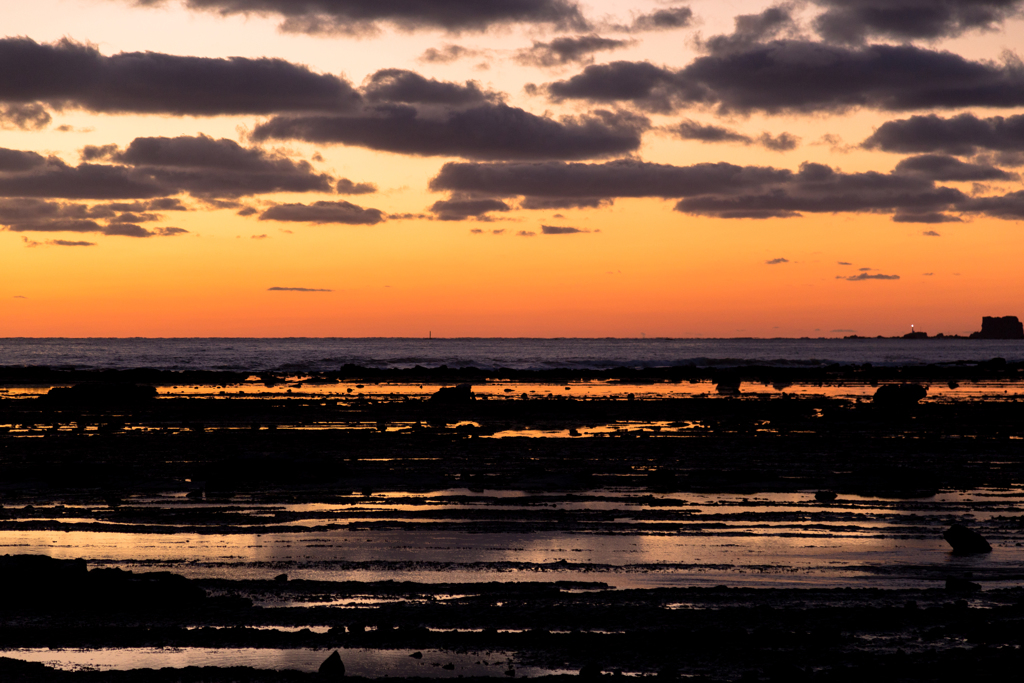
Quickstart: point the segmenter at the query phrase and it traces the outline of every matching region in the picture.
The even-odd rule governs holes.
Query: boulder
[[[955,577],[947,577],[945,585],[945,591],[950,592],[962,593],[965,592],[976,592],[981,590],[982,588],[980,584],[972,582],[965,578]]]
[[[1011,316],[995,317],[985,316],[982,320],[982,327],[981,331],[970,334],[970,339],[1024,339],[1024,323],[1020,322],[1016,316]]]
[[[586,680],[594,680],[600,678],[602,675],[602,670],[600,666],[592,662],[584,665],[579,672],[579,677]]]
[[[429,398],[430,403],[446,404],[459,404],[473,401],[472,384],[460,384],[453,387],[442,387]]]
[[[950,545],[953,549],[953,552],[959,554],[974,554],[991,552],[992,548],[988,542],[978,533],[960,524],[953,524],[949,529],[943,532],[943,537]]]
[[[336,649],[320,666],[317,673],[324,678],[340,678],[345,676],[345,667],[338,651]]]
[[[919,384],[906,383],[904,384],[889,384],[880,386],[876,391],[873,397],[873,403],[879,407],[894,409],[906,409],[914,406],[927,395],[927,389]]]
[[[815,493],[815,499],[819,502],[827,503],[835,501],[837,498],[837,494],[832,491],[819,491]]]

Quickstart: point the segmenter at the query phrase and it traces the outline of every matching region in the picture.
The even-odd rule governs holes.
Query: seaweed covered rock
[[[954,553],[961,554],[974,554],[991,552],[993,547],[978,533],[960,524],[953,524],[949,529],[943,532],[943,537],[950,545],[953,549]]]

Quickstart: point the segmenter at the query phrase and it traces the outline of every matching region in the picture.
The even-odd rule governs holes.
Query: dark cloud
[[[691,25],[693,18],[692,10],[685,6],[663,8],[647,14],[641,14],[635,17],[631,27],[632,31],[645,31],[668,30],[683,28]]]
[[[464,58],[477,56],[480,52],[455,44],[448,44],[440,48],[428,48],[418,60],[422,62],[446,64],[454,62]]]
[[[23,103],[0,106],[0,129],[40,130],[52,123],[52,118],[48,111],[39,103]]]
[[[837,276],[837,279],[841,279],[849,281],[885,280],[899,280],[901,276],[895,275],[861,273],[853,276]]]
[[[793,172],[765,167],[743,167],[725,163],[710,163],[681,167],[626,159],[597,164],[550,162],[483,164],[448,162],[429,184],[432,190],[474,193],[505,197],[516,196],[584,200],[604,200],[620,197],[648,197],[675,198],[727,191],[738,192],[775,183],[783,183],[792,177]]]
[[[765,263],[769,265],[776,265],[790,262],[785,258],[780,257],[765,261]]]
[[[377,192],[377,186],[372,183],[358,183],[346,178],[342,178],[336,182],[335,189],[338,194],[352,195],[369,194]]]
[[[547,202],[560,205],[591,206],[622,197],[650,197],[679,200],[675,207],[679,212],[724,218],[756,218],[793,217],[805,213],[837,213],[844,212],[894,214],[899,222],[953,222],[960,219],[946,212],[973,213],[1008,219],[1024,217],[1024,192],[988,197],[971,197],[954,188],[939,186],[927,174],[895,172],[844,173],[814,162],[802,164],[799,171],[722,163],[674,166],[627,159],[595,164],[555,162],[511,163],[446,163],[431,181],[429,189],[475,199],[522,197],[521,208],[552,208]]]
[[[244,217],[250,216],[259,213],[259,211],[253,207],[246,207],[236,211],[237,215]]]
[[[867,148],[902,153],[942,153],[961,156],[972,155],[982,150],[998,152],[1024,152],[1024,115],[1001,117],[979,118],[968,112],[951,118],[942,118],[936,115],[914,116],[907,119],[885,122],[862,145]]]
[[[507,212],[511,209],[506,203],[493,199],[452,199],[435,202],[429,209],[434,213],[439,220],[450,221],[464,220],[468,218],[482,218],[492,212]]]
[[[324,116],[276,117],[256,127],[253,136],[256,140],[279,139],[296,139],[317,143],[338,143],[397,153],[425,156],[459,156],[471,159],[573,159],[608,157],[634,151],[639,147],[642,132],[650,126],[645,118],[625,113],[595,112],[588,116],[557,121],[501,104],[485,104],[464,110],[448,111],[438,116],[420,116],[421,112],[412,107],[394,107],[360,116]]]
[[[59,232],[94,233],[115,236],[148,237],[157,236],[170,236],[187,232],[182,228],[162,227],[148,230],[129,220],[133,218],[156,219],[156,216],[135,216],[123,213],[117,214],[107,205],[88,206],[81,204],[49,201],[33,198],[16,198],[12,199],[0,199],[0,224],[15,232]],[[97,221],[108,219],[105,227]]]
[[[92,242],[82,241],[56,240],[51,240],[46,243],[48,244],[58,246],[81,247],[96,246],[96,243]]]
[[[7,174],[0,172],[0,197],[42,197],[76,199],[136,199],[149,198],[176,193],[164,184],[124,167],[83,163],[73,168],[55,157],[50,157],[41,165],[35,164],[25,172]],[[23,157],[24,161],[35,162],[33,157]],[[3,156],[0,154],[0,169],[3,165]]]
[[[974,29],[990,30],[996,28],[1006,19],[1021,12],[1022,0],[814,0],[815,4],[824,7],[825,11],[814,20],[814,26],[825,39],[843,43],[859,43],[871,37],[880,37],[897,40],[932,39],[955,36]]]
[[[249,59],[238,57],[223,59],[176,56],[152,52],[122,53],[105,58],[95,47],[64,39],[52,44],[39,44],[27,38],[0,38],[0,103],[45,103],[55,107],[76,107],[97,112],[124,112],[203,116],[312,111],[346,111],[356,106],[361,98],[349,83],[335,76],[310,72],[308,68],[277,59]]]
[[[516,236],[525,237],[535,237],[537,232],[531,231],[521,230],[516,233]]]
[[[571,78],[543,86],[553,100],[580,99],[604,103],[628,102],[647,110],[666,113],[683,107],[716,105],[721,112],[765,112],[773,114],[788,112],[835,112],[857,107],[896,111],[933,108],[990,107],[1024,106],[1024,70],[1012,62],[1005,64],[971,61],[953,53],[923,49],[908,45],[875,45],[853,48],[799,40],[778,40],[699,57],[679,71],[643,62],[617,62],[589,66]]]
[[[588,233],[591,231],[573,227],[566,227],[541,225],[543,235],[558,235],[569,234]]]
[[[110,159],[133,166],[136,172],[157,180],[177,191],[186,191],[196,196],[233,197],[282,191],[295,192],[326,192],[331,190],[331,177],[316,173],[307,161],[296,161],[255,148],[246,148],[228,139],[215,139],[202,135],[194,137],[184,136],[173,138],[155,137],[137,138],[124,150],[111,154]]]
[[[1002,196],[980,197],[974,197],[962,203],[958,209],[968,213],[978,213],[994,217],[1011,220],[1024,220],[1024,191],[1017,191]]]
[[[371,75],[361,91],[368,102],[377,103],[433,104],[459,106],[473,105],[497,99],[496,93],[483,91],[476,82],[471,81],[461,84],[428,79],[413,71],[398,69],[382,69]]]
[[[774,6],[766,9],[759,14],[739,15],[734,20],[735,28],[732,34],[714,36],[706,41],[699,41],[699,46],[706,51],[716,54],[724,54],[732,52],[741,52],[766,41],[785,35],[793,35],[796,31],[796,25],[787,6]]]
[[[46,164],[47,159],[37,153],[10,149],[0,148],[0,173],[18,172],[41,168]]]
[[[515,61],[524,65],[543,67],[561,66],[572,63],[585,64],[593,62],[593,55],[598,52],[620,49],[632,45],[633,41],[605,38],[594,34],[574,37],[566,36],[557,38],[547,43],[534,41],[532,47],[519,50],[515,56]]]
[[[962,219],[952,215],[935,212],[914,213],[910,212],[899,212],[892,216],[893,222],[902,223],[934,224],[958,222],[962,222]]]
[[[338,202],[328,201],[319,201],[309,205],[293,203],[276,205],[266,210],[259,216],[259,220],[266,220],[328,224],[372,225],[384,221],[384,214],[380,210],[372,208],[363,208],[345,201]]]
[[[937,232],[933,230],[927,230],[929,231],[925,231],[921,234],[924,236],[937,237],[941,237],[940,233]]]
[[[550,210],[576,208],[597,208],[614,203],[611,198],[582,197],[544,197],[528,196],[521,203],[519,208],[531,210]],[[553,217],[560,218],[557,214]]]
[[[850,266],[853,264],[849,262],[844,262],[840,261],[839,263],[838,261],[838,265],[845,266]]]
[[[277,291],[300,292],[332,292],[332,289],[316,288],[290,287],[271,287],[266,291]]]
[[[772,151],[790,151],[794,149],[798,146],[800,138],[786,132],[773,136],[766,132],[759,136],[756,140],[760,145]]]
[[[683,139],[696,140],[709,143],[728,142],[739,142],[750,145],[753,141],[751,137],[721,126],[703,124],[687,119],[671,129],[674,134]]]
[[[748,145],[757,144],[773,151],[790,151],[798,146],[800,138],[785,132],[775,136],[766,132],[755,138],[721,126],[701,124],[695,121],[687,119],[671,129],[674,134],[683,139],[698,140],[705,143],[736,142]]]
[[[195,9],[210,10],[222,14],[277,14],[282,20],[280,27],[283,31],[297,33],[358,35],[376,31],[385,24],[402,30],[440,29],[452,32],[483,31],[494,26],[517,24],[549,24],[558,27],[585,28],[587,23],[576,3],[569,0],[406,0],[393,1],[371,0],[185,0],[188,6]],[[135,0],[142,4],[153,5],[162,4],[163,0]]]
[[[953,157],[944,155],[928,154],[903,159],[896,166],[896,173],[917,174],[939,181],[974,181],[997,180],[1014,180],[1017,176],[987,164],[967,163]]]

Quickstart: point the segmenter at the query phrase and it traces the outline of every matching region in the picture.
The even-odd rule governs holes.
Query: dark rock
[[[416,659],[422,659],[423,657],[423,653],[418,651],[411,654],[410,657]]]
[[[943,538],[952,546],[954,553],[961,554],[974,554],[991,552],[992,548],[988,542],[978,533],[960,524],[953,524],[949,529],[943,532]]]
[[[595,663],[589,663],[580,668],[579,677],[588,680],[592,680],[600,678],[602,674],[602,670],[600,666]]]
[[[274,577],[274,581],[280,583],[286,583],[288,580],[288,576],[286,573],[282,574],[281,574]]]
[[[150,401],[156,398],[157,392],[153,386],[119,382],[84,382],[68,387],[52,387],[45,396],[39,398],[45,402],[57,405],[95,408],[100,407],[133,407]]]
[[[837,494],[832,491],[819,491],[815,493],[815,499],[820,502],[826,503],[835,501],[837,498]]]
[[[919,384],[907,383],[905,384],[888,384],[880,386],[876,391],[873,397],[874,404],[881,407],[893,409],[906,409],[914,406],[927,395],[927,389]]]
[[[949,380],[947,384],[949,388],[949,389],[954,390],[958,388],[960,386],[958,382],[954,380]]]
[[[995,317],[985,316],[982,320],[982,327],[981,331],[970,334],[970,339],[1024,339],[1024,323],[1020,322],[1016,316],[1011,316]]]
[[[444,670],[454,670],[456,666],[452,663],[448,663],[440,667]]]
[[[516,676],[516,672],[514,668],[510,668],[504,672],[505,676],[511,677],[515,677]]]
[[[473,401],[472,384],[459,384],[453,387],[441,387],[428,399],[431,403],[448,404],[461,404]]]
[[[955,592],[959,593],[966,592],[976,592],[981,590],[982,588],[980,584],[972,582],[967,579],[958,577],[947,577],[945,585],[945,590],[949,592]]]
[[[345,676],[345,667],[339,653],[336,649],[320,666],[317,673],[322,677],[329,678],[340,678]]]

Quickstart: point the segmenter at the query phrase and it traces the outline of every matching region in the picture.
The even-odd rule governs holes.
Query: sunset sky
[[[708,0],[35,0],[2,3],[0,50],[0,336],[19,336],[657,336],[682,337],[895,335],[917,330],[963,334],[979,329],[982,315],[1024,315],[1024,0],[810,0],[790,3]]]

